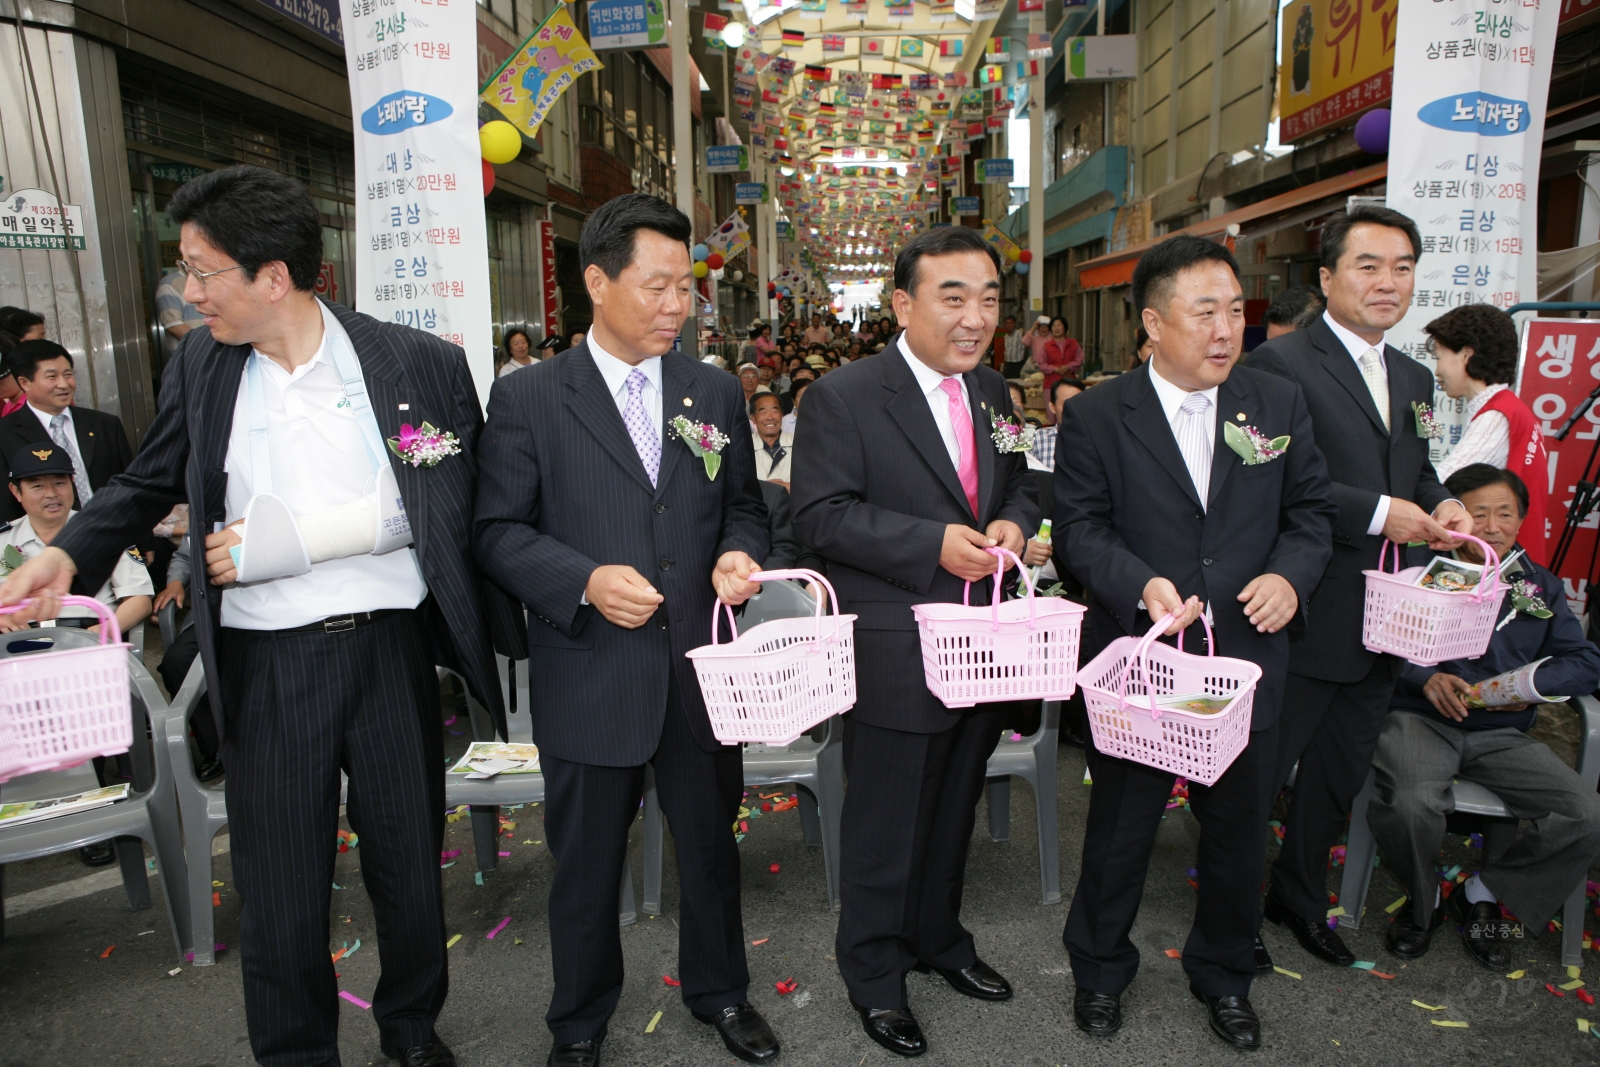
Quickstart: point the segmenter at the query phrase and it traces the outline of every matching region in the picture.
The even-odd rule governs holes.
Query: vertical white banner
[[[400,323],[437,335],[465,349],[481,403],[486,403],[493,378],[493,341],[481,154],[478,136],[477,27],[474,0],[341,0],[354,128],[356,187],[355,308],[382,320]]]
[[[1559,0],[1408,0],[1400,5],[1396,40],[1386,203],[1416,220],[1423,242],[1412,307],[1387,340],[1431,369],[1423,326],[1452,307],[1485,302],[1501,308],[1536,299],[1537,188],[1547,97],[1559,11]],[[1433,443],[1436,460],[1459,441],[1465,422],[1464,404],[1436,391],[1435,408],[1446,426],[1444,440]]]

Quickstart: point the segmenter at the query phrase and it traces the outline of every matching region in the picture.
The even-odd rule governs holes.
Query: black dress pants
[[[1189,782],[1190,808],[1200,824],[1194,921],[1182,952],[1182,964],[1194,988],[1209,996],[1247,996],[1254,973],[1253,945],[1260,918],[1260,891],[1265,865],[1265,829],[1270,814],[1278,725],[1251,734],[1249,743],[1212,787]],[[1085,752],[1093,781],[1080,876],[1063,935],[1077,987],[1120,996],[1136,976],[1141,956],[1130,935],[1139,908],[1155,837],[1174,784],[1174,773],[1100,753],[1090,741]]]
[[[557,1044],[597,1039],[617,1005],[624,975],[616,902],[627,851],[628,829],[638,813],[643,790],[644,766],[614,767],[576,763],[541,754],[546,787],[545,831],[556,865],[548,900],[555,989],[545,1018]],[[662,810],[671,830],[680,875],[679,972],[683,1001],[692,1011],[711,1015],[745,1000],[748,983],[740,902],[740,859],[733,828],[743,794],[742,747],[733,744],[707,753],[691,734],[674,675],[670,675],[668,702],[659,745],[650,761]]]
[[[985,785],[985,768],[1012,704],[981,705],[962,715],[955,726],[935,734],[915,733],[868,725],[848,715],[844,729],[844,761],[848,780],[841,825],[841,914],[836,937],[836,959],[852,1000],[870,1008],[902,1008],[907,1005],[904,976],[918,961],[943,969],[969,968],[976,960],[973,937],[960,923],[966,859],[975,819],[975,805]]]
[[[219,649],[220,690],[227,719],[223,753],[228,769],[228,806],[234,881],[243,899],[240,945],[246,1013],[252,1052],[265,1067],[322,1067],[340,1064],[337,1040],[340,1001],[329,949],[329,915],[335,866],[341,768],[348,774],[347,816],[361,839],[361,875],[374,909],[382,976],[368,996],[379,1030],[400,1048],[426,1043],[446,996],[448,985],[439,859],[444,823],[443,753],[436,671],[419,612],[402,612],[342,633],[285,633],[223,629]]]
[[[1282,788],[1298,760],[1299,765],[1287,815],[1282,846],[1273,866],[1272,887],[1289,910],[1304,919],[1323,920],[1329,907],[1326,882],[1330,851],[1345,829],[1354,798],[1365,782],[1389,708],[1400,664],[1397,657],[1379,655],[1365,679],[1349,685],[1288,674],[1285,687],[1276,788]]]

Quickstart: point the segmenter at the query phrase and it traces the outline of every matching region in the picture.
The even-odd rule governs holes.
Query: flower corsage
[[[1414,414],[1417,437],[1424,439],[1441,439],[1444,435],[1444,428],[1429,405],[1421,402],[1412,402],[1411,406]]]
[[[1238,454],[1246,465],[1258,465],[1268,463],[1283,455],[1289,446],[1291,438],[1288,434],[1275,438],[1269,438],[1252,426],[1238,426],[1230,422],[1223,422],[1225,444]]]
[[[998,452],[1004,454],[1031,452],[1035,441],[1036,429],[1018,417],[1009,415],[1002,416],[996,412],[991,412],[991,438]]]
[[[419,428],[405,423],[400,428],[400,436],[387,439],[387,444],[395,454],[414,467],[429,468],[435,466],[444,459],[461,453],[459,440],[452,432],[439,430],[425,421]]]
[[[670,423],[671,431],[684,442],[691,452],[703,460],[708,479],[715,480],[722,460],[720,453],[729,441],[729,437],[711,424],[697,423],[681,415],[673,418]]]
[[[1542,589],[1524,579],[1517,579],[1511,583],[1514,610],[1538,619],[1547,619],[1552,617],[1552,613],[1540,596]]]

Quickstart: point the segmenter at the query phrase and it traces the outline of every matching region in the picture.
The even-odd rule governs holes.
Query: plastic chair
[[[1020,777],[1029,783],[1034,791],[1040,865],[1041,904],[1050,905],[1061,903],[1056,767],[1061,701],[1044,701],[1038,730],[1019,740],[1013,740],[1008,731],[988,759],[986,793],[990,838],[996,842],[1009,841],[1011,776]]]
[[[177,607],[176,602],[168,602],[157,614],[158,626],[164,650],[170,648],[176,640],[179,631],[177,621]]]
[[[150,844],[162,884],[177,954],[181,960],[192,939],[174,770],[168,757],[171,735],[183,736],[183,717],[172,712],[152,677],[137,658],[130,656],[131,713],[135,718],[130,756],[134,778],[128,798],[111,805],[0,830],[0,865],[71,850],[100,841],[113,840],[130,909],[150,908],[151,899],[142,841]],[[99,785],[90,763],[77,768],[20,776],[0,786],[0,801],[11,803],[62,795]],[[18,631],[0,636],[0,656],[25,655],[55,648],[87,647],[98,643],[98,635],[68,627]],[[3,917],[0,913],[0,934],[3,938]],[[148,734],[138,720],[148,722]]]
[[[839,911],[839,870],[840,824],[844,792],[842,717],[835,716],[787,746],[745,744],[743,755],[744,784],[752,789],[788,783],[799,787],[800,813],[804,844],[822,847],[830,911]],[[648,914],[661,915],[661,891],[664,845],[663,822],[655,787],[653,769],[647,768],[644,802],[644,878],[642,910]],[[747,602],[741,622],[741,629],[774,619],[812,616],[816,602],[797,582],[781,581],[764,584],[762,592]]]
[[[1370,770],[1363,788],[1353,802],[1344,873],[1338,898],[1347,913],[1337,918],[1341,928],[1359,929],[1376,855],[1376,843],[1367,820],[1368,806],[1375,794],[1375,774]],[[1471,781],[1455,779],[1452,791],[1456,813],[1486,818],[1483,849],[1485,858],[1498,857],[1516,840],[1517,820],[1493,792]],[[1600,700],[1592,695],[1575,698],[1573,704],[1582,721],[1576,770],[1586,789],[1594,791],[1600,776]],[[1562,907],[1562,963],[1566,966],[1582,966],[1586,879],[1581,877]]]
[[[190,715],[204,697],[208,688],[201,657],[196,657],[171,705],[172,729],[167,733],[168,759],[173,771],[188,863],[188,886],[189,926],[193,933],[193,962],[195,966],[211,966],[214,962],[215,933],[212,900],[212,853],[214,837],[228,824],[224,780],[214,785],[203,784],[196,776],[188,745],[187,724]]]

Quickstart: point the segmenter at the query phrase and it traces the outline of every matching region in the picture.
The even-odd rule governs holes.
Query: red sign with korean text
[[[559,303],[557,294],[556,261],[554,246],[554,223],[546,220],[538,220],[535,224],[535,236],[537,252],[539,259],[539,272],[541,291],[541,323],[545,338],[555,336],[559,329],[558,322]]]

